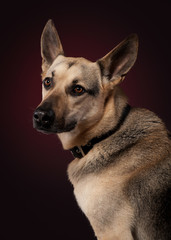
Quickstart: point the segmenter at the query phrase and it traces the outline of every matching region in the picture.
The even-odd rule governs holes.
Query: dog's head
[[[100,60],[93,62],[87,60],[83,58],[75,58],[65,57],[60,40],[52,20],[49,20],[44,28],[41,39],[42,73],[42,101],[34,112],[33,120],[33,124],[36,129],[45,133],[56,133],[60,136],[63,136],[63,142],[66,137],[66,133],[70,133],[70,137],[75,136],[91,128],[100,121],[104,113],[104,106],[108,97],[115,88],[123,79],[126,74],[131,68],[136,60],[138,45],[137,35],[133,34],[129,36],[115,48]],[[69,145],[63,144],[66,149]]]

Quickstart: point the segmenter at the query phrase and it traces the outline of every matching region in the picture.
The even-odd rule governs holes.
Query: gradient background
[[[1,93],[1,156],[1,181],[0,196],[1,202],[0,216],[1,220],[0,231],[0,239],[5,240],[13,239],[24,240],[45,239],[49,240],[58,239],[69,239],[80,240],[95,239],[88,221],[78,207],[74,199],[72,186],[68,181],[66,171],[68,164],[73,158],[70,152],[62,150],[62,146],[56,136],[40,134],[32,128],[32,113],[41,100],[41,62],[39,45],[41,33],[46,22],[50,17],[54,20],[61,39],[66,56],[82,56],[94,61],[106,54],[129,34],[135,32],[139,35],[140,45],[138,59],[134,67],[130,72],[122,85],[129,98],[132,105],[148,108],[155,112],[163,119],[167,126],[171,131],[171,122],[170,105],[171,101],[170,56],[170,22],[170,6],[169,1],[125,1],[103,1],[96,3],[92,1],[69,2],[57,1],[33,2],[6,2],[1,5],[1,26],[0,31],[1,51],[0,55],[1,67],[0,71]]]

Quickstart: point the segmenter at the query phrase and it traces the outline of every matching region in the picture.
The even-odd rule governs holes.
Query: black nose
[[[47,130],[51,129],[54,122],[55,116],[55,114],[53,110],[52,109],[48,109],[44,110],[40,108],[37,108],[34,113],[33,117],[34,127],[40,130]]]

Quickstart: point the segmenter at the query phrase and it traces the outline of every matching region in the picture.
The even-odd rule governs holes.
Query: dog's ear
[[[97,61],[101,69],[102,74],[108,81],[113,83],[115,85],[121,82],[126,74],[131,68],[134,64],[136,60],[137,56],[138,48],[138,38],[136,34],[131,34],[111,51],[106,55],[104,57]]]
[[[63,50],[61,42],[56,29],[52,20],[50,19],[46,24],[42,33],[41,40],[41,48],[42,64],[42,68],[43,72],[47,70],[53,62],[58,55],[64,55]]]

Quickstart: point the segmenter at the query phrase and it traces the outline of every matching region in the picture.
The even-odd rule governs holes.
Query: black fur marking
[[[169,131],[168,133],[168,137],[171,141],[171,133]]]
[[[68,64],[68,68],[72,67],[75,63],[76,62],[69,62]]]
[[[75,80],[73,80],[72,84],[75,85],[79,82],[78,81],[77,79]]]
[[[131,229],[131,233],[134,240],[139,240],[138,236],[137,235],[137,231],[135,227],[132,227]]]
[[[90,89],[87,89],[88,94],[93,96],[97,96],[99,94],[99,90],[98,86],[96,86]]]

